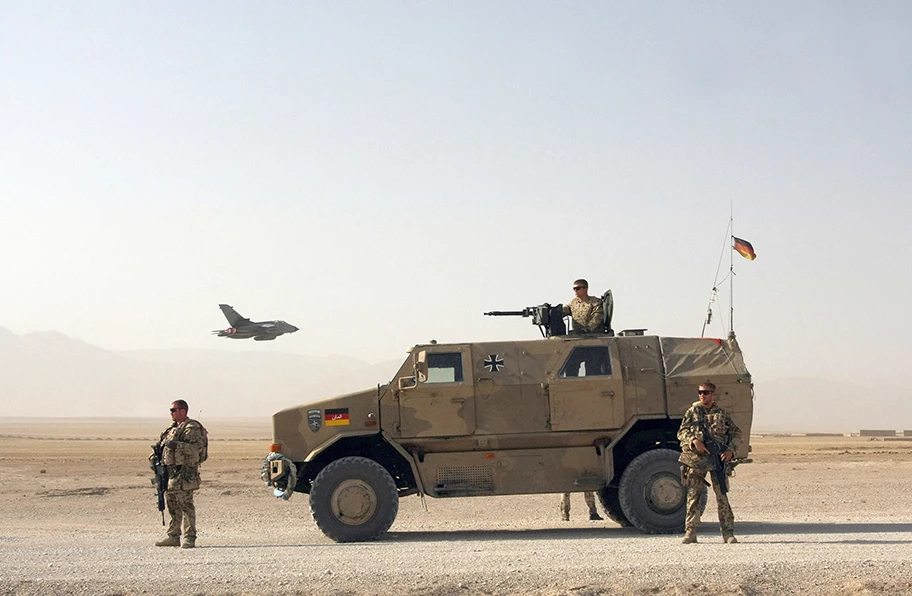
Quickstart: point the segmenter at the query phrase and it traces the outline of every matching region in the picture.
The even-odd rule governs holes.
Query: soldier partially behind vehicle
[[[167,485],[164,496],[171,519],[166,538],[155,543],[156,546],[168,546],[194,549],[197,535],[196,516],[192,493],[200,487],[199,465],[208,457],[208,438],[206,429],[199,422],[188,417],[188,403],[182,399],[172,402],[170,409],[172,424],[162,433],[149,458],[154,470],[163,466],[167,477]]]
[[[595,496],[593,492],[587,491],[583,493],[584,495],[584,499],[589,511],[589,521],[599,521],[603,519],[598,512],[595,500]],[[563,493],[560,503],[561,519],[564,521],[570,521],[570,493]]]
[[[697,542],[696,532],[701,520],[701,510],[705,501],[707,471],[711,473],[712,485],[716,498],[721,532],[725,543],[738,543],[733,531],[734,517],[727,495],[726,476],[725,468],[741,445],[742,433],[727,411],[716,405],[716,387],[711,381],[706,381],[699,386],[698,399],[685,413],[677,436],[682,450],[679,460],[682,465],[682,479],[687,490],[687,503],[684,544]]]

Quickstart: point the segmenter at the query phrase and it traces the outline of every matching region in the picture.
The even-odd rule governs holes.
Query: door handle
[[[611,390],[607,391],[602,391],[599,396],[605,397],[609,397],[613,398],[615,395],[615,391]]]

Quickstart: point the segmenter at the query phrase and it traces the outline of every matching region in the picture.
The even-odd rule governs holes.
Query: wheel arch
[[[629,464],[639,455],[647,451],[658,449],[669,449],[680,452],[680,445],[677,439],[677,432],[680,427],[681,418],[638,419],[619,439],[615,441],[611,449],[611,454],[613,465],[613,476],[608,485],[617,486],[623,473]]]
[[[392,476],[401,497],[418,491],[417,475],[415,471],[415,466],[408,453],[379,433],[367,435],[345,437],[330,444],[309,461],[295,464],[300,467],[296,488],[297,492],[309,493],[314,479],[329,464],[344,457],[355,456],[363,457],[375,461],[388,471]]]

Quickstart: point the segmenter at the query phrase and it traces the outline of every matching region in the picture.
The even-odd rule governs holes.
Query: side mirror
[[[417,378],[418,382],[426,382],[428,377],[427,352],[423,350],[418,353],[415,362],[415,375]]]

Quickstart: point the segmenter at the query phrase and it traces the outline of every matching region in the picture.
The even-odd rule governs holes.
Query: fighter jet
[[[297,327],[280,320],[259,322],[253,322],[237,313],[232,306],[225,304],[218,305],[231,326],[227,329],[211,331],[221,337],[226,337],[236,339],[243,339],[252,338],[256,341],[270,341],[281,335],[298,331]]]

